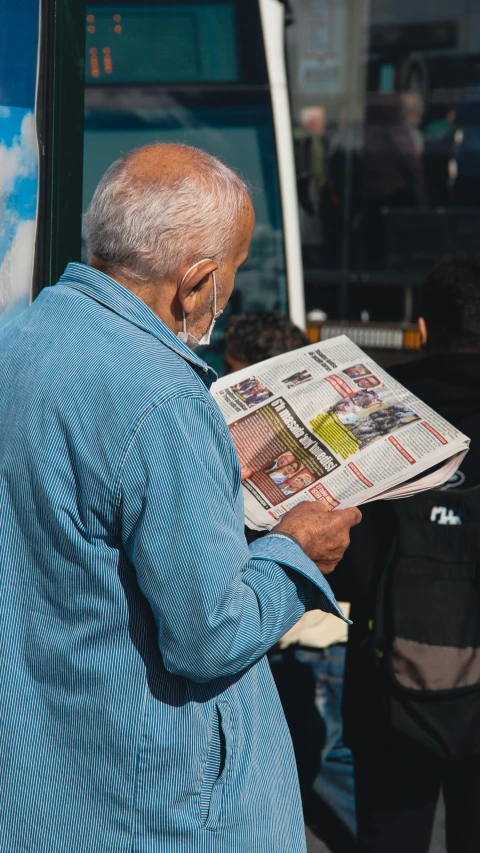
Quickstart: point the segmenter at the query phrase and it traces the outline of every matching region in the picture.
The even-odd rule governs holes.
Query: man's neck
[[[176,332],[178,324],[171,307],[176,287],[170,282],[150,282],[132,278],[127,276],[119,270],[110,267],[97,259],[93,259],[90,264],[94,268],[104,273],[129,290],[149,307],[171,331]]]

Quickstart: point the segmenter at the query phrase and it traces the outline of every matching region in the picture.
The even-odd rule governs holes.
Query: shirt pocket
[[[212,731],[200,794],[200,809],[202,826],[206,829],[214,831],[219,827],[224,808],[225,791],[231,772],[234,748],[233,738],[232,717],[230,705],[224,701],[214,702],[213,710]]]

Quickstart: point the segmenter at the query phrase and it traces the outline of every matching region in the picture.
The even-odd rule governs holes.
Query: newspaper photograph
[[[246,524],[255,529],[271,529],[284,513],[303,500],[321,500],[331,509],[354,506],[374,499],[404,497],[422,490],[439,486],[452,476],[468,449],[470,440],[391,377],[346,336],[339,336],[268,360],[224,377],[212,386],[212,391],[229,427],[242,468],[253,472],[243,484]]]

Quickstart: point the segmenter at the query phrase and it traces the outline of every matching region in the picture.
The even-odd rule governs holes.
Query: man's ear
[[[208,284],[211,274],[218,269],[218,266],[213,260],[205,259],[191,268],[180,271],[177,295],[178,301],[186,316],[193,312],[197,308],[204,289]]]
[[[426,346],[428,338],[427,326],[424,318],[419,316],[418,321],[418,327],[420,334],[421,342],[422,346]]]

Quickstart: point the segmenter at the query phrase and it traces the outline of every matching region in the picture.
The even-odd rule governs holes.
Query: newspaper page
[[[469,439],[393,379],[346,336],[340,336],[271,359],[225,377],[212,385],[212,391],[229,427],[242,468],[251,470],[250,478],[243,482],[246,524],[255,529],[269,529],[295,504],[305,500],[321,500],[332,509],[357,505],[379,497],[399,497],[439,485],[451,477],[468,449]],[[436,470],[423,477],[419,476],[435,466]]]

